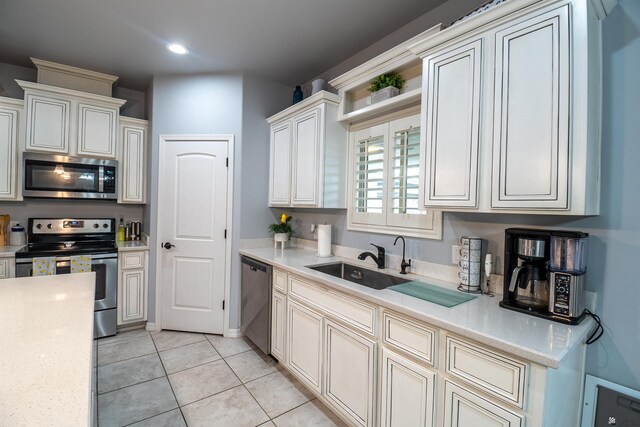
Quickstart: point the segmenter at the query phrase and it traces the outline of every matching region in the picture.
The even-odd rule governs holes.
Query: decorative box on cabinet
[[[25,91],[24,105],[26,118],[25,150],[33,151],[66,154],[70,156],[116,158],[117,152],[119,108],[127,101],[110,97],[31,82],[15,80]]]
[[[424,206],[460,211],[574,215],[598,215],[599,209],[601,74],[601,21],[604,10],[590,0],[525,0],[501,3],[412,45],[409,49],[423,59],[423,157],[421,163],[421,195]]]
[[[271,127],[269,195],[269,206],[313,207],[318,208],[346,208],[345,181],[347,142],[346,129],[337,120],[337,108],[340,98],[336,95],[322,91],[267,119]]]
[[[21,171],[21,157],[23,130],[22,123],[23,104],[22,100],[17,100],[8,98],[0,97],[0,200],[20,200],[21,196],[20,185],[19,186]]]
[[[147,251],[126,251],[119,254],[118,307],[118,325],[123,325],[147,320],[147,258]]]
[[[119,168],[120,176],[120,185],[118,197],[118,203],[133,203],[142,204],[146,203],[146,172],[147,158],[146,160],[147,146],[148,122],[143,120],[125,117],[120,117],[120,147],[118,151]]]

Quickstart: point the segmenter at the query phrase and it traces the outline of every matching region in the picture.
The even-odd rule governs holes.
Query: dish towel
[[[35,276],[56,275],[56,257],[38,257],[33,259],[32,266],[32,275]]]
[[[70,256],[70,273],[92,272],[91,265],[91,255],[77,255],[75,256]]]

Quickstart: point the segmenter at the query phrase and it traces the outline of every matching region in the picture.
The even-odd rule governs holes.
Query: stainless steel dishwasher
[[[271,266],[242,255],[241,262],[241,329],[246,336],[259,348],[266,354],[270,354],[271,306],[272,268]]]

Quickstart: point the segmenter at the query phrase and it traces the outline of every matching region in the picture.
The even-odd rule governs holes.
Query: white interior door
[[[223,334],[224,324],[223,306],[226,275],[226,234],[228,191],[228,176],[227,159],[230,140],[213,137],[206,139],[175,138],[161,138],[159,180],[159,242],[165,245],[161,250],[159,283],[161,287],[161,328],[168,329]]]

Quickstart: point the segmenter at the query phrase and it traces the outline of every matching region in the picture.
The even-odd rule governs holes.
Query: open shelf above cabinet
[[[416,42],[439,32],[442,25],[437,25],[424,32],[353,69],[329,82],[339,93],[341,100],[338,110],[338,121],[351,124],[360,122],[420,104],[421,99],[422,71],[422,60],[407,48]],[[376,103],[371,103],[371,94],[368,90],[372,80],[379,75],[393,72],[398,74],[406,81],[399,95]]]

